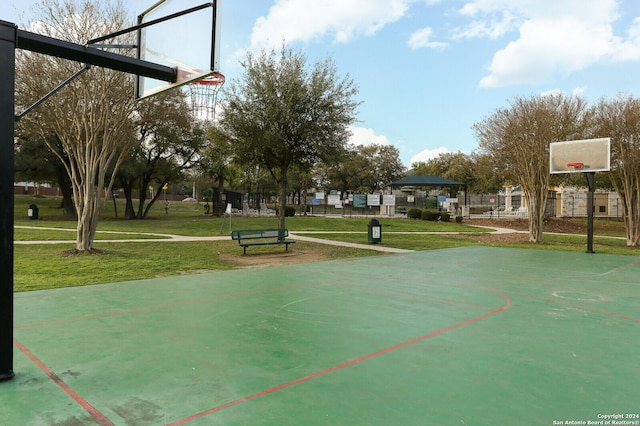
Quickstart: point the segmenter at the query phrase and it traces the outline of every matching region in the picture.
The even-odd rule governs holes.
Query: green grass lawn
[[[164,243],[139,241],[132,243],[98,243],[99,252],[95,254],[82,254],[70,256],[64,253],[74,245],[60,244],[16,245],[14,255],[14,291],[23,291],[136,280],[156,277],[226,270],[236,267],[232,260],[225,260],[223,254],[229,256],[242,256],[242,249],[233,241],[177,242]],[[312,251],[328,259],[379,255],[374,251],[332,246],[297,241],[295,250]],[[277,246],[254,248],[250,255],[255,256],[267,253],[282,253],[284,248]]]
[[[15,199],[15,241],[71,241],[67,244],[16,244],[14,260],[14,285],[16,291],[21,291],[124,281],[235,268],[240,266],[233,261],[233,256],[242,256],[240,247],[232,241],[182,242],[150,242],[143,239],[159,237],[132,233],[145,233],[193,236],[228,236],[230,229],[277,228],[277,217],[246,217],[218,218],[203,215],[204,207],[196,203],[173,202],[169,214],[165,214],[163,204],[154,206],[149,218],[144,220],[126,220],[121,218],[125,202],[118,199],[119,218],[115,214],[112,203],[108,203],[99,223],[95,246],[99,250],[98,254],[69,256],[64,254],[74,247],[76,221],[62,215],[59,197],[36,198],[18,195]],[[465,224],[378,217],[382,226],[382,245],[412,250],[425,250],[483,244],[498,246],[559,250],[584,251],[586,237],[545,234],[541,244],[481,243],[472,237],[488,231]],[[290,232],[314,231],[323,233],[308,235],[313,237],[366,244],[369,218],[296,216],[285,219]],[[377,255],[381,253],[369,250],[339,247],[298,241],[291,249],[318,254],[318,258],[329,259]],[[595,237],[594,248],[597,253],[639,255],[638,248],[627,248],[623,239]],[[624,227],[619,221],[598,221],[597,233],[617,237],[624,235]],[[251,249],[251,256],[259,256],[264,253],[281,253],[282,247],[271,246]],[[40,219],[30,220],[26,213],[30,204],[38,204]],[[460,232],[471,233],[468,238],[431,234],[424,232]],[[138,239],[139,241],[128,243],[102,241],[116,239]],[[60,229],[25,229],[20,226]]]
[[[538,244],[501,244],[501,246],[536,249],[558,250],[565,251],[584,252],[586,249],[586,235],[564,235],[544,234],[542,243]],[[640,247],[627,247],[625,239],[618,237],[613,238],[605,237],[594,237],[593,243],[593,248],[596,253],[607,254],[632,255],[640,255]]]
[[[259,217],[250,217],[234,216],[230,219],[205,216],[203,207],[197,203],[183,202],[172,202],[169,214],[165,214],[163,205],[154,205],[149,217],[144,220],[126,220],[122,218],[124,207],[124,200],[118,200],[119,217],[115,217],[112,203],[108,202],[98,224],[98,231],[163,233],[176,235],[197,236],[229,235],[229,229],[274,228],[279,224],[276,216]],[[75,229],[77,223],[73,219],[64,217],[60,204],[60,197],[35,198],[30,196],[16,196],[15,211],[15,224],[19,226],[34,226],[58,228]],[[291,232],[300,231],[359,231],[366,232],[370,218],[295,216],[286,218],[286,226]],[[379,218],[383,231],[403,232],[438,232],[471,231],[479,229],[464,224],[422,221],[402,218]],[[40,220],[30,220],[26,213],[30,204],[38,204]],[[28,238],[25,231],[24,238],[37,240],[37,236]],[[107,235],[99,238],[109,238]]]

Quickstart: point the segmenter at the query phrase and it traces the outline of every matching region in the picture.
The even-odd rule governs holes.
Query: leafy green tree
[[[63,164],[56,155],[51,152],[49,146],[55,146],[60,155],[65,155],[55,135],[51,135],[52,140],[48,144],[43,141],[40,136],[36,135],[29,136],[19,132],[19,136],[16,146],[15,164],[16,178],[20,180],[40,182],[46,182],[57,185],[60,189],[63,196],[61,206],[67,216],[76,218],[71,181]]]
[[[389,145],[370,144],[370,145],[349,146],[329,162],[320,163],[316,169],[316,175],[320,180],[320,186],[327,189],[336,189],[344,193],[350,191],[371,193],[385,188],[392,182],[403,176],[405,168],[400,160],[399,151],[396,147]]]
[[[344,150],[337,152],[335,156],[328,161],[322,161],[315,165],[311,174],[317,188],[334,189],[344,193],[357,190],[360,185],[359,179],[362,163],[357,164],[360,158],[355,146],[346,146]]]
[[[477,193],[482,194],[491,193],[495,193],[501,190],[505,185],[504,171],[499,162],[493,161],[489,154],[474,151],[470,156],[472,175],[469,179],[467,189],[470,193]]]
[[[306,56],[283,46],[279,54],[274,50],[261,52],[256,56],[250,53],[242,63],[244,74],[241,81],[232,83],[226,93],[221,123],[224,130],[232,138],[236,159],[244,165],[259,165],[266,169],[278,186],[278,217],[279,227],[285,227],[285,211],[289,172],[293,167],[308,168],[322,159],[328,160],[345,145],[349,136],[348,126],[355,121],[355,113],[358,103],[352,99],[358,92],[352,79],[339,77],[335,65],[329,60],[319,62],[308,69]]]
[[[306,197],[309,188],[313,180],[312,175],[312,169],[306,167],[302,169],[295,167],[290,172],[289,182],[290,188],[293,194],[294,202],[297,194],[298,204],[301,206],[300,211],[303,215],[307,210]]]
[[[209,142],[202,152],[199,164],[200,169],[207,177],[213,181],[215,190],[213,192],[213,196],[214,214],[221,215],[224,211],[224,203],[222,198],[225,188],[225,183],[233,183],[237,178],[238,174],[238,168],[233,162],[233,154],[231,140],[218,126],[213,126],[208,129],[207,133]]]
[[[467,188],[472,188],[477,178],[473,160],[470,156],[460,151],[455,153],[451,152],[441,153],[436,157],[424,162],[416,163],[412,165],[413,174],[426,175],[433,175],[467,184]],[[452,196],[458,191],[459,187],[454,187],[449,189]]]
[[[371,145],[356,146],[356,156],[352,158],[352,170],[356,171],[357,180],[360,188],[366,188],[369,193],[382,190],[390,185],[390,183],[402,177],[405,171],[405,167],[400,160],[399,150],[395,147],[391,145],[383,145],[371,144]]]
[[[125,217],[129,219],[145,218],[153,205],[162,195],[161,188],[170,182],[175,182],[182,178],[182,174],[196,165],[197,156],[207,142],[206,131],[202,124],[192,116],[184,93],[179,90],[174,90],[161,93],[153,97],[146,99],[139,104],[133,123],[138,131],[135,147],[126,158],[118,174],[118,182],[125,194],[126,200]],[[155,186],[154,196],[147,203],[149,186]],[[138,206],[134,209],[133,196],[134,191],[138,193]]]
[[[481,151],[489,155],[494,162],[494,167],[501,167],[507,179],[522,186],[529,213],[529,241],[539,243],[542,239],[542,229],[544,213],[550,181],[548,149],[551,142],[581,139],[588,133],[592,115],[585,100],[574,96],[570,97],[560,94],[513,99],[509,108],[500,108],[488,117],[473,126]]]

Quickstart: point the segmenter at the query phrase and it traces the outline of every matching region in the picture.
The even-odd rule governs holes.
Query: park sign
[[[353,207],[356,208],[366,208],[367,206],[367,195],[365,194],[354,194],[353,199]]]
[[[370,206],[380,206],[380,195],[378,194],[368,194],[367,197],[367,205]]]

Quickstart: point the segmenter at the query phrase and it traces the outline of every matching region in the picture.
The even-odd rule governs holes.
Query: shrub
[[[438,214],[434,212],[427,210],[426,210],[422,212],[422,217],[421,215],[422,220],[432,221],[436,221],[438,217]]]
[[[417,208],[412,208],[407,211],[407,217],[414,219],[418,219],[421,218],[422,212],[422,210]]]
[[[462,223],[463,221],[463,217],[461,216],[456,216],[455,218],[455,222],[458,223]]]
[[[442,222],[449,222],[450,220],[450,215],[448,213],[444,212],[440,214],[440,217]]]
[[[296,208],[292,206],[285,206],[285,210],[284,215],[286,217],[291,217],[295,216],[296,210]],[[276,210],[276,215],[277,215],[279,211],[277,207],[276,206],[275,212]]]

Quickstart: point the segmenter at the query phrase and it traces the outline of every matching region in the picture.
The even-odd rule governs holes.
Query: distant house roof
[[[465,183],[460,182],[432,175],[410,175],[398,180],[391,183],[390,186],[394,187],[403,186],[432,186],[436,187],[449,186],[454,186],[465,185]]]

